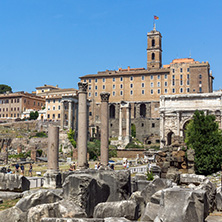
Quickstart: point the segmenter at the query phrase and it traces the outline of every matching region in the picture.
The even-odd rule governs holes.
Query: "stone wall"
[[[143,158],[144,156],[144,150],[142,149],[136,149],[132,150],[117,150],[117,157],[120,158],[137,158],[137,155],[139,155],[139,158]]]

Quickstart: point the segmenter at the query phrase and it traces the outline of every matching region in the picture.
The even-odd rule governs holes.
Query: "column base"
[[[55,189],[56,188],[60,188],[62,187],[61,174],[59,172],[55,171],[52,171],[51,170],[47,171],[44,175],[44,182],[43,186],[47,188],[51,188]]]

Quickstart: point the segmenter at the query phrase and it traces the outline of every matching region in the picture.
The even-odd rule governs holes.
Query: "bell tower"
[[[147,34],[147,41],[148,45],[147,50],[147,69],[158,69],[162,67],[162,47],[161,43],[162,41],[162,37],[160,32],[156,31],[155,25],[154,23],[154,27],[152,31],[148,33]]]

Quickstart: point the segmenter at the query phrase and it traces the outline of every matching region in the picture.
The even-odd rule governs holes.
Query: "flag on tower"
[[[154,16],[155,21],[156,20],[159,20],[159,17],[158,16]]]

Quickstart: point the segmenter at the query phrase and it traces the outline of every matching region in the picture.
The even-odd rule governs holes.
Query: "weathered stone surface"
[[[186,153],[187,153],[187,160],[193,162],[194,160],[195,153],[194,149],[188,149]]]
[[[20,198],[24,195],[22,194],[24,193],[14,192],[0,191],[0,198],[4,200],[12,200]]]
[[[111,202],[99,203],[95,208],[93,215],[94,218],[117,217],[124,217],[130,220],[137,220],[138,218],[138,204],[134,201],[127,201],[123,200],[125,201],[113,202]]]
[[[92,176],[96,179],[105,183],[109,186],[110,190],[110,194],[107,201],[115,201],[126,200],[130,197],[131,193],[131,186],[130,171],[124,170],[114,170],[116,171],[110,170],[99,170],[89,169],[87,170],[76,171],[69,173],[63,173],[62,176],[62,181],[65,181],[65,178],[70,175],[83,174],[91,175]]]
[[[31,208],[28,212],[28,222],[38,222],[43,218],[51,217],[60,218],[75,218],[73,217],[82,218],[86,218],[86,215],[84,211],[77,205],[73,202],[65,200],[62,200],[62,201],[54,203],[38,205],[34,207]]]
[[[206,178],[206,177],[202,175],[190,174],[180,174],[180,184],[192,184],[190,183],[197,185],[201,184],[202,183],[203,183]]]
[[[160,190],[158,191],[151,196],[151,201],[150,199],[151,203],[157,204],[160,204],[160,202],[162,195],[162,190]]]
[[[64,198],[73,201],[77,204],[83,209],[84,209],[89,217],[93,215],[94,208],[97,204],[101,202],[105,202],[108,198],[110,191],[109,186],[101,181],[95,179],[91,176],[86,174],[73,174],[66,178],[66,179],[63,185],[63,188]]]
[[[222,193],[220,189],[218,192],[217,190],[216,197],[216,208],[218,211],[222,211]]]
[[[129,222],[131,221],[125,218],[118,218],[110,217],[108,218],[103,218],[105,219],[99,218],[83,218],[85,219],[79,218],[57,218],[59,219],[53,218],[45,218],[41,219],[41,222]]]
[[[199,185],[196,189],[200,189],[206,191],[207,200],[207,204],[204,205],[208,208],[208,211],[213,212],[213,211],[215,207],[216,201],[215,202],[216,194],[216,188],[215,184],[214,184],[210,181],[208,180],[210,179],[205,179],[204,182]]]
[[[28,211],[29,209],[38,205],[52,203],[56,202],[62,199],[61,198],[61,197],[55,194],[54,192],[46,190],[41,190],[37,192],[24,197],[25,198],[20,199],[16,205],[16,207],[17,207],[23,211]]]
[[[26,213],[22,212],[19,208],[15,207],[13,207],[8,209],[7,209],[3,211],[0,211],[0,222],[23,222],[27,221],[26,216],[27,216]]]
[[[162,197],[160,203],[160,208],[158,214],[158,218],[163,222],[182,222],[180,221],[187,222],[203,222],[206,217],[207,217],[208,213],[208,209],[205,208],[205,204],[207,200],[206,193],[206,191],[200,190],[196,190],[177,188],[170,188],[162,191]]]
[[[148,185],[142,190],[141,195],[143,196],[146,203],[150,202],[151,200],[152,195],[158,191],[166,188],[172,187],[172,182],[168,180],[164,179],[156,178],[158,179],[155,179]]]
[[[158,204],[153,203],[149,202],[146,206],[144,213],[141,218],[141,221],[152,222],[153,222],[156,217],[157,217],[159,209],[160,209],[160,205]]]
[[[140,191],[139,191],[132,193],[131,197],[128,199],[137,203],[139,207],[138,212],[138,216],[139,218],[142,214],[143,216],[144,209],[145,211],[146,204],[143,196],[142,196]]]
[[[0,190],[5,191],[22,191],[29,190],[30,184],[29,180],[26,177],[17,175],[15,174],[8,174],[0,173]]]

